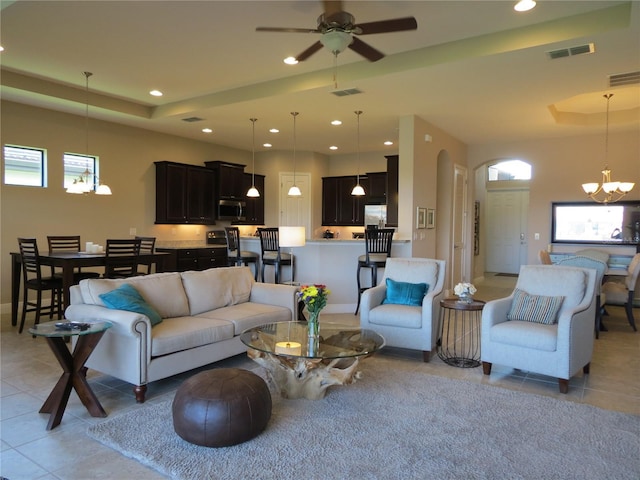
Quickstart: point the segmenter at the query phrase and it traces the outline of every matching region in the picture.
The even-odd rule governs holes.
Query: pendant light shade
[[[293,184],[290,188],[288,192],[288,196],[292,196],[293,197],[297,196],[301,196],[301,192],[299,188],[296,184],[296,118],[299,112],[290,112],[293,117],[293,161],[294,159],[293,166]]]
[[[351,195],[356,196],[363,196],[366,194],[364,188],[360,184],[359,180],[360,158],[360,116],[363,112],[358,110],[354,112],[357,117],[357,182],[352,190]]]
[[[97,195],[113,195],[110,187],[101,183],[97,175],[87,167],[83,173],[78,176],[66,190],[66,193],[77,194],[85,194],[93,192]],[[89,77],[94,74],[86,71],[82,73],[85,77],[85,91],[86,95],[85,116],[85,155],[89,157]]]
[[[247,192],[247,197],[254,198],[260,197],[260,194],[258,190],[255,186],[255,122],[258,120],[255,118],[249,118],[252,123],[252,184],[250,188]]]

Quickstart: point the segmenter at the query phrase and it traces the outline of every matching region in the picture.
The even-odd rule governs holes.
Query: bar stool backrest
[[[264,259],[265,253],[271,252],[275,252],[278,260],[280,259],[279,236],[279,229],[276,227],[271,227],[267,228],[259,228],[258,231],[260,239],[263,259]]]
[[[391,251],[393,235],[395,231],[394,229],[367,228],[365,231],[365,243],[367,262],[369,262],[369,254],[386,254],[387,258],[391,256]]]

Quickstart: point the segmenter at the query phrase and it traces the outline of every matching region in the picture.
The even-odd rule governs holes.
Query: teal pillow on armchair
[[[386,278],[386,288],[387,286],[386,296],[382,303],[385,304],[396,304],[416,306],[421,306],[424,297],[428,290],[428,284],[424,283],[416,283],[400,282],[389,278]]]

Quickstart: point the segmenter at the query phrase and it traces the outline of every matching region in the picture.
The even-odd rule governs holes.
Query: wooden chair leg
[[[628,321],[632,327],[634,331],[637,331],[633,311],[633,305],[634,291],[629,290],[629,292],[627,301],[625,305],[625,309]]]
[[[133,389],[135,397],[137,403],[144,403],[147,389],[147,385],[140,385],[138,386],[134,386]]]
[[[590,372],[590,363],[587,363],[583,368],[583,373],[585,374],[589,374]]]
[[[423,356],[423,362],[428,363],[430,360],[431,355],[431,351],[424,351],[422,352]]]
[[[492,367],[492,363],[483,361],[482,364],[483,370],[483,374],[486,375],[490,375]]]
[[[569,393],[568,392],[569,384],[569,380],[560,378],[558,380],[559,389],[560,393],[565,394]]]

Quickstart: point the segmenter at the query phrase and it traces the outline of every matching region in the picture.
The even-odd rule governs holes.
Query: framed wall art
[[[426,228],[431,229],[435,228],[435,209],[433,209],[429,208],[428,210],[427,208],[426,219]]]
[[[417,207],[417,216],[416,220],[417,228],[419,229],[423,229],[427,227],[427,209],[422,207]]]

